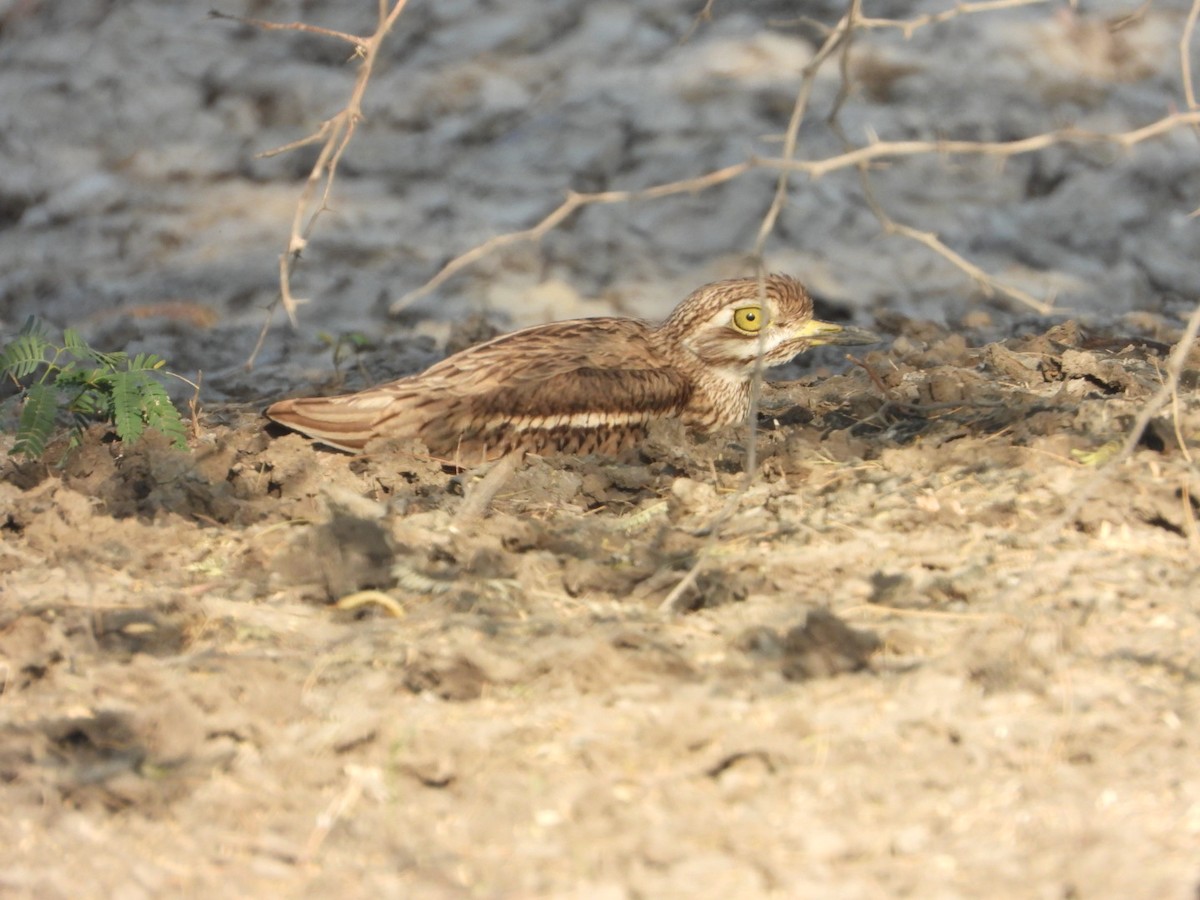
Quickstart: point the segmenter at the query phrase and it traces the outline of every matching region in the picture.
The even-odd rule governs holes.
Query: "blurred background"
[[[617,313],[658,318],[701,282],[753,272],[751,253],[778,174],[764,168],[702,191],[583,208],[539,240],[500,247],[401,311],[391,308],[454,257],[497,235],[533,226],[573,191],[634,191],[779,153],[804,70],[844,3],[716,2],[705,19],[701,0],[410,3],[389,36],[364,100],[364,115],[292,285],[305,304],[294,330],[278,311],[252,372],[244,368],[278,288],[278,262],[316,145],[263,160],[256,154],[304,138],[347,103],[357,70],[347,43],[310,34],[264,30],[207,16],[208,5],[126,0],[0,2],[0,327],[8,336],[31,314],[80,329],[97,348],[158,352],[182,375],[205,370],[205,399],[255,401],[297,391],[332,368],[331,341],[357,331],[378,351],[364,377],[380,379],[416,370],[437,358],[476,312],[498,329],[584,315]],[[1010,158],[925,153],[877,164],[869,175],[878,204],[895,221],[931,233],[995,278],[1079,318],[1148,331],[1186,315],[1200,292],[1200,172],[1195,131],[1180,125],[1136,146],[1061,144]],[[952,139],[1008,141],[1068,127],[1100,132],[1127,132],[1185,108],[1178,43],[1190,4],[1182,0],[1035,3],[919,24],[950,3],[865,2],[864,15],[914,23],[863,30],[853,41],[845,69],[849,89],[837,121],[849,142]],[[798,172],[764,252],[767,268],[797,274],[840,314],[869,325],[882,311],[958,325],[978,340],[994,340],[1045,316],[1007,297],[987,297],[963,271],[911,239],[885,233],[852,167],[813,180]],[[219,12],[371,34],[378,5],[226,0]],[[832,157],[847,147],[827,121],[843,83],[836,58],[821,68],[799,135],[798,160]]]

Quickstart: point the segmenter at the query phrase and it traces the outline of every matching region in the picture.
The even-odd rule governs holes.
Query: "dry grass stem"
[[[1181,517],[1183,524],[1183,528],[1194,553],[1200,550],[1200,529],[1197,525],[1189,480],[1185,475],[1181,480],[1179,495],[1181,504]]]
[[[377,801],[384,801],[388,795],[382,771],[376,767],[347,764],[344,769],[348,783],[318,816],[306,842],[301,857],[303,863],[312,863],[329,834],[339,821],[347,818],[364,795]]]
[[[690,569],[660,604],[658,611],[673,614],[683,611],[682,598],[697,579],[709,556],[713,555],[723,526],[739,508],[744,497],[758,475],[757,423],[764,369],[763,361],[766,348],[765,340],[766,332],[762,331],[759,337],[759,354],[751,381],[750,402],[746,424],[747,433],[744,460],[744,476],[738,488],[726,501],[700,532],[707,536],[707,540]],[[759,258],[758,263],[758,286],[760,303],[766,307],[766,271]]]

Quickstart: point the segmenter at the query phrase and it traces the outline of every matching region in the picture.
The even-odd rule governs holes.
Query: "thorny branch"
[[[649,200],[684,193],[695,193],[739,178],[752,171],[785,169],[806,174],[814,180],[837,171],[868,163],[919,155],[980,155],[1003,159],[1063,144],[1112,144],[1126,149],[1144,141],[1163,135],[1182,125],[1200,125],[1200,110],[1171,114],[1145,126],[1125,132],[1111,133],[1090,132],[1078,129],[1063,129],[1008,142],[964,141],[872,141],[865,146],[823,159],[799,160],[782,157],[755,157],[696,177],[667,183],[640,190],[587,193],[569,191],[565,200],[532,228],[495,236],[450,260],[426,283],[394,301],[389,311],[396,313],[434,290],[455,274],[504,247],[516,243],[539,240],[582,207]],[[981,271],[955,254],[949,259],[977,280]],[[897,231],[929,245],[924,233],[892,223]],[[1033,298],[1031,308],[1042,310],[1047,305]]]
[[[655,199],[681,193],[698,192],[760,170],[777,171],[776,190],[758,231],[752,254],[761,269],[762,251],[786,202],[790,172],[799,172],[813,179],[854,166],[865,179],[865,165],[917,155],[981,155],[1005,158],[1061,144],[1114,144],[1125,149],[1185,124],[1200,128],[1200,111],[1197,107],[1187,52],[1200,10],[1200,0],[1194,0],[1180,42],[1181,71],[1188,111],[1169,115],[1139,129],[1118,133],[1094,133],[1068,127],[1010,142],[939,141],[880,141],[873,138],[864,146],[850,148],[837,156],[816,160],[795,159],[799,131],[819,69],[840,48],[844,79],[846,53],[855,34],[865,29],[898,28],[907,39],[920,28],[943,23],[955,17],[1040,4],[1048,0],[983,0],[958,3],[940,12],[925,14],[906,20],[863,17],[860,0],[851,0],[843,17],[832,28],[815,23],[827,36],[804,70],[779,157],[751,157],[744,161],[706,174],[637,191],[569,192],[562,203],[531,228],[498,235],[452,258],[423,285],[394,301],[389,310],[394,314],[438,287],[452,276],[507,245],[538,241],[584,206]],[[372,36],[363,37],[303,23],[278,23],[214,13],[216,18],[229,19],[266,30],[296,30],[351,42],[362,61],[348,105],[310,135],[261,155],[270,156],[319,142],[323,145],[299,199],[285,251],[279,256],[281,302],[293,325],[296,321],[296,309],[304,300],[291,294],[290,275],[321,213],[326,210],[338,164],[362,118],[361,103],[380,46],[408,1],[396,0],[389,10],[387,0],[379,0],[379,22]],[[922,244],[967,274],[989,296],[1000,292],[1042,313],[1052,305],[1000,282],[947,246],[936,234],[894,221],[874,202],[873,209],[885,233],[898,234]],[[715,0],[707,0],[694,21],[692,30],[710,19]],[[270,327],[270,313],[247,365],[252,365]],[[320,201],[313,210],[314,198],[323,181]]]
[[[293,296],[290,279],[296,261],[305,247],[320,214],[329,208],[329,200],[339,164],[363,116],[362,103],[381,45],[406,5],[407,0],[396,0],[389,10],[386,0],[380,0],[376,30],[369,36],[361,37],[301,23],[273,23],[255,19],[246,19],[214,13],[217,18],[230,19],[267,30],[295,30],[335,38],[353,44],[360,62],[354,86],[346,106],[320,126],[312,135],[276,149],[264,152],[261,156],[268,157],[314,143],[323,143],[297,203],[286,248],[279,258],[280,301],[292,325],[296,324],[296,307],[306,300]],[[252,366],[265,339],[275,307],[272,303],[255,347],[246,366]],[[315,201],[318,188],[323,182],[319,202]]]
[[[797,150],[799,130],[803,120],[819,70],[838,48],[851,40],[861,0],[851,0],[848,12],[828,36],[811,61],[805,67],[784,138],[784,146],[780,163],[792,162]],[[787,199],[789,182],[787,166],[781,166],[773,199],[760,227],[754,246],[754,257],[761,258],[766,241],[773,231],[778,217]]]
[[[564,221],[579,208],[590,205],[620,203],[646,199],[654,199],[680,193],[692,193],[737,178],[754,167],[750,162],[736,164],[695,178],[668,183],[637,191],[614,191],[591,193],[568,191],[566,199],[538,223],[529,229],[497,235],[452,259],[422,286],[398,298],[390,307],[390,312],[394,314],[431,292],[455,274],[505,246],[526,241],[537,241]]]
[[[845,168],[859,167],[860,178],[865,178],[865,164],[917,155],[986,155],[1002,159],[1063,144],[1112,144],[1126,149],[1183,125],[1200,125],[1187,63],[1186,42],[1180,46],[1189,112],[1171,114],[1139,129],[1117,133],[1097,133],[1069,127],[1009,142],[939,140],[935,141],[880,141],[872,138],[868,144],[822,160],[795,159],[799,132],[818,71],[835,51],[842,49],[844,81],[846,52],[857,31],[894,27],[909,38],[919,29],[960,16],[1042,4],[1049,0],[985,0],[958,3],[948,9],[903,20],[867,18],[861,14],[861,0],[851,0],[843,17],[831,28],[814,22],[827,36],[803,72],[779,158],[756,157],[706,174],[637,191],[568,192],[566,199],[534,227],[490,238],[448,261],[428,282],[395,300],[389,310],[394,314],[436,289],[452,276],[502,248],[515,243],[539,240],[583,206],[648,200],[686,192],[695,192],[742,177],[753,170],[778,170],[775,195],[760,226],[752,253],[761,268],[762,251],[787,200],[789,172],[800,172],[814,179]],[[921,244],[966,273],[988,297],[1000,293],[1044,315],[1053,305],[996,279],[945,244],[936,234],[894,221],[877,203],[869,202],[885,233],[897,234]],[[706,0],[686,38],[711,17],[714,0]],[[1192,13],[1184,30],[1184,43],[1188,40],[1200,6],[1200,0],[1193,0]]]

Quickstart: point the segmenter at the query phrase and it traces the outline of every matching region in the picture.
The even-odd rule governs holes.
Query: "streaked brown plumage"
[[[268,418],[335,448],[358,453],[375,437],[419,438],[432,453],[466,467],[519,450],[536,453],[615,453],[638,442],[652,420],[674,417],[699,430],[709,431],[743,421],[748,413],[751,381],[760,353],[766,366],[782,364],[815,344],[869,344],[879,340],[869,332],[813,320],[811,299],[798,280],[775,274],[761,280],[751,278],[717,282],[697,289],[658,327],[633,318],[598,318],[553,322],[504,335],[451,356],[421,373],[351,395],[283,400],[266,409]]]

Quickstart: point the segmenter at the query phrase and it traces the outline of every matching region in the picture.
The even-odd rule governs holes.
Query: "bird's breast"
[[[707,432],[743,423],[749,413],[750,384],[743,379],[724,378],[711,375],[697,379],[694,391],[681,417],[686,426]]]

